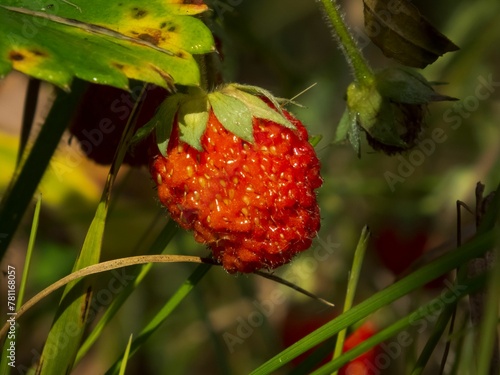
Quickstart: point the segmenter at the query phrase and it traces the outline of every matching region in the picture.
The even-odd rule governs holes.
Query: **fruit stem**
[[[349,30],[342,17],[336,0],[319,0],[322,7],[328,20],[331,24],[333,28],[333,33],[340,45],[341,49],[345,56],[348,63],[351,67],[356,81],[361,84],[366,83],[371,83],[374,75],[372,70],[362,54],[352,34]]]

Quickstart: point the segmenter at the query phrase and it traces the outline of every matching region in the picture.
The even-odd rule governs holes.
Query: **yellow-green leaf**
[[[129,78],[149,82],[167,88],[173,84],[199,85],[199,69],[192,55],[213,51],[213,38],[208,28],[199,20],[191,16],[206,9],[206,5],[183,4],[176,0],[102,2],[97,0],[80,0],[74,3],[68,1],[30,2],[15,0],[0,0],[0,77],[15,69],[29,75],[52,83],[67,89],[74,76],[91,82],[127,88]]]

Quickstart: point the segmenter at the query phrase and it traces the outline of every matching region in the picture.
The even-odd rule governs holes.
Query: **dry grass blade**
[[[117,259],[100,263],[83,268],[64,277],[40,292],[24,304],[17,312],[17,319],[19,319],[23,314],[37,303],[58,289],[73,281],[86,276],[103,272],[124,267],[148,263],[177,263],[181,262],[200,263],[204,263],[213,264],[212,260],[194,256],[172,255],[144,255]],[[7,322],[0,331],[0,338],[4,337],[10,325]]]

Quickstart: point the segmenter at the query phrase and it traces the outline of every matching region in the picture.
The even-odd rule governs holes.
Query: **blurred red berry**
[[[76,137],[80,143],[80,147],[87,157],[99,164],[110,165],[117,148],[127,121],[132,111],[135,99],[133,93],[110,86],[91,84],[82,97],[78,108],[72,119],[69,129],[72,135]],[[168,93],[165,89],[151,85],[145,96],[136,123],[136,129],[147,123],[153,116],[157,108],[166,97]],[[125,157],[124,163],[135,167],[148,166],[150,157],[149,152],[151,140],[147,138],[130,147]]]
[[[339,375],[368,375],[372,373],[372,369],[376,367],[375,360],[379,350],[377,345],[344,366],[339,371]],[[343,352],[345,352],[360,344],[372,336],[377,332],[376,326],[371,321],[367,321],[353,332],[346,340],[344,343]]]
[[[425,254],[429,240],[429,230],[421,227],[414,227],[408,228],[394,223],[391,225],[386,225],[379,230],[374,232],[373,248],[384,266],[396,276],[401,276],[410,271],[411,267],[419,258]],[[433,280],[425,285],[426,288],[431,289],[438,288],[443,286],[443,280],[448,276],[444,275]]]
[[[391,271],[396,275],[398,275],[405,271],[413,262],[423,254],[427,241],[428,237],[426,232],[422,230],[408,230],[396,225],[387,225],[374,234],[373,244],[376,252],[385,267]]]
[[[292,309],[288,314],[284,321],[283,325],[282,338],[284,346],[287,347],[293,344],[335,318],[335,313],[312,314],[296,309]],[[369,375],[371,370],[376,367],[375,360],[380,348],[376,346],[344,366],[339,371],[339,375]],[[375,334],[377,331],[375,324],[370,321],[367,321],[352,333],[348,337],[344,343],[343,352],[350,350]],[[319,345],[292,360],[293,366],[298,366],[320,346]],[[332,351],[327,354],[316,367],[317,368],[327,363],[332,360],[334,347],[332,344]]]
[[[292,307],[289,311],[283,323],[282,330],[282,341],[285,348],[293,344],[330,321],[335,318],[336,313],[332,312],[313,313]],[[316,350],[320,346],[317,346],[297,357],[292,360],[292,364],[296,366],[300,365],[304,360]],[[333,348],[332,346],[332,352],[329,352],[320,362],[317,367],[325,364],[332,359]]]

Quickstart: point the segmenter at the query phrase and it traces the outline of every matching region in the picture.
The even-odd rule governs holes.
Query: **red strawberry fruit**
[[[302,123],[280,107],[279,103],[266,91],[253,87],[231,84],[211,93],[177,94],[166,100],[157,113],[157,122],[166,120],[173,127],[167,144],[164,126],[157,126],[157,139],[160,151],[153,161],[150,171],[157,185],[159,198],[174,220],[185,229],[193,230],[196,241],[207,245],[212,251],[213,257],[230,273],[240,272],[247,273],[263,268],[273,269],[290,261],[295,254],[309,248],[321,224],[315,190],[321,186],[320,165],[314,149],[308,141],[308,133]]]

